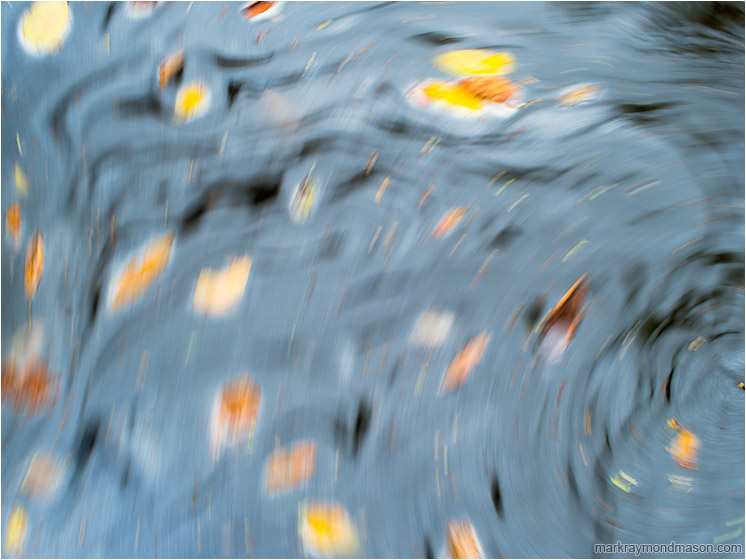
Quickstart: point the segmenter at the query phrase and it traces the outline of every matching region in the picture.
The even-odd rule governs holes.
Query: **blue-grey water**
[[[162,2],[150,17],[132,19],[126,3],[71,3],[72,27],[61,51],[44,58],[29,56],[15,32],[28,3],[6,1],[2,6],[2,212],[19,200],[23,225],[20,250],[6,233],[2,244],[2,355],[8,358],[14,337],[30,320],[23,279],[26,246],[38,228],[45,240],[44,273],[32,306],[33,325],[43,325],[43,354],[62,382],[57,403],[31,418],[5,400],[2,409],[2,542],[13,506],[25,508],[28,520],[23,557],[299,557],[298,504],[307,499],[342,503],[360,530],[360,557],[431,557],[444,553],[447,521],[469,517],[488,557],[595,557],[594,543],[663,543],[744,544],[744,308],[744,12],[743,3],[284,3],[274,18],[255,22],[241,17],[240,3]],[[411,105],[404,94],[415,81],[448,78],[431,62],[440,52],[478,48],[513,53],[526,104],[508,118],[468,121]],[[252,447],[210,457],[208,422],[214,392],[243,371],[260,384],[262,404]],[[123,262],[153,237],[175,232],[170,263],[149,291],[128,310],[111,315],[105,307],[109,282]],[[232,315],[206,319],[191,308],[198,272],[245,253],[253,258],[246,291]],[[537,359],[535,326],[579,277],[588,273],[587,313],[559,362]],[[272,499],[263,493],[263,466],[274,448],[302,439],[318,441],[315,474],[307,485]],[[42,503],[20,491],[30,461],[36,452],[49,452],[67,467],[53,499]],[[439,395],[443,373],[466,341],[483,330],[492,334],[483,358],[457,392]],[[431,352],[413,344],[409,333],[426,309],[450,311],[456,318],[447,340]],[[205,116],[182,125],[172,119],[177,88],[201,79],[213,93]],[[305,224],[291,223],[288,210],[293,191],[313,165],[323,192]],[[672,417],[699,439],[697,470],[683,469],[670,454]],[[181,47],[185,54],[184,74],[160,91],[157,65]],[[557,105],[561,91],[584,83],[602,86],[597,100],[569,107]],[[447,211],[469,205],[470,212],[452,235],[435,240],[430,233]],[[28,194],[22,197],[13,179],[16,163],[28,174]],[[634,480],[624,491],[619,472]]]

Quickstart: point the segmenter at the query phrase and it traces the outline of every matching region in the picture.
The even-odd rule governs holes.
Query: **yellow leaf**
[[[425,86],[422,90],[423,95],[430,101],[440,101],[452,105],[466,108],[476,112],[483,107],[483,102],[480,98],[458,83],[436,82]]]
[[[448,557],[456,559],[482,559],[484,555],[477,533],[469,520],[451,521],[447,527],[447,539]]]
[[[359,544],[357,529],[345,508],[337,503],[312,503],[301,506],[299,524],[299,531],[305,552],[311,556],[320,557],[350,557],[358,550]]]
[[[26,174],[20,166],[20,165],[16,163],[14,169],[14,176],[17,192],[22,196],[27,196],[28,192],[28,179]]]
[[[503,75],[511,73],[515,66],[515,58],[509,53],[496,53],[486,50],[458,50],[441,54],[435,58],[435,66],[449,74],[456,76],[467,75],[496,74]]]
[[[203,114],[209,108],[211,96],[209,90],[205,84],[199,81],[195,81],[185,85],[178,91],[175,106],[175,116],[182,121],[189,121]]]
[[[61,47],[71,27],[71,19],[68,3],[64,1],[52,1],[48,2],[34,2],[30,8],[25,12],[20,24],[20,36],[22,44],[26,50],[32,54],[39,55],[51,54]]]
[[[37,230],[28,247],[25,268],[25,291],[31,301],[35,295],[40,283],[43,274],[44,248],[43,238],[40,232]]]
[[[216,271],[210,268],[204,268],[200,273],[194,293],[193,300],[193,305],[196,310],[204,314],[215,317],[225,315],[243,296],[253,260],[248,256],[233,258],[231,263],[225,268]]]
[[[55,379],[49,373],[48,363],[40,359],[32,358],[23,363],[18,362],[14,359],[5,360],[2,365],[2,402],[10,401],[16,409],[31,415],[44,410],[55,404],[59,388],[59,378]]]
[[[13,554],[17,555],[22,552],[25,540],[27,527],[27,516],[24,507],[14,507],[9,520],[8,525],[5,542],[5,550],[6,554]]]
[[[119,276],[114,285],[114,293],[113,300],[110,306],[110,311],[114,312],[131,305],[146,292],[164,270],[169,261],[174,234],[170,233],[155,239],[146,246],[143,255],[139,254],[131,258]]]

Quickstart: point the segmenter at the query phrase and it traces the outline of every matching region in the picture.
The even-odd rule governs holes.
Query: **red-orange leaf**
[[[41,281],[43,272],[44,250],[43,238],[40,232],[37,230],[28,247],[25,268],[25,292],[31,301],[34,297]]]
[[[6,223],[7,229],[13,240],[15,248],[18,248],[21,240],[21,225],[20,206],[19,202],[14,202],[9,206],[6,217]]]
[[[248,5],[243,11],[243,17],[247,19],[252,19],[257,16],[269,10],[277,2],[271,1],[255,1]]]
[[[470,208],[467,206],[461,206],[450,211],[444,216],[435,229],[433,233],[433,238],[439,238],[444,236],[456,227]]]
[[[49,373],[47,362],[36,359],[30,359],[22,366],[12,359],[2,363],[2,398],[3,402],[9,401],[16,409],[32,414],[39,412],[54,403],[59,385]]]
[[[225,444],[229,447],[234,447],[243,442],[248,442],[254,430],[257,420],[261,398],[261,389],[250,376],[244,375],[226,383],[221,390],[213,406],[211,432],[213,448],[217,450],[221,444]]]
[[[680,428],[673,442],[673,446],[667,449],[673,456],[677,465],[683,468],[693,470],[698,470],[697,463],[699,447],[699,439],[693,434],[686,429]]]
[[[441,388],[441,393],[446,393],[454,390],[463,385],[466,380],[471,369],[480,363],[485,350],[490,339],[490,334],[485,331],[470,340],[453,360],[449,366],[443,381]]]

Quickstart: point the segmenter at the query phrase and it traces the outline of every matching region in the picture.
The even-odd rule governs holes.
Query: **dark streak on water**
[[[178,3],[161,6],[150,19],[128,20],[125,4],[73,4],[73,30],[62,52],[48,59],[31,59],[18,46],[15,29],[26,3],[2,5],[2,211],[18,197],[12,181],[15,162],[30,172],[30,196],[21,200],[24,246],[37,226],[47,241],[44,277],[32,311],[47,329],[49,362],[64,376],[63,391],[55,409],[40,418],[15,422],[13,410],[3,405],[2,475],[3,535],[13,503],[24,503],[30,519],[27,553],[31,556],[245,556],[244,526],[247,519],[254,556],[299,556],[296,503],[304,497],[339,500],[366,529],[365,556],[440,555],[448,519],[470,517],[489,556],[593,556],[593,543],[715,542],[743,543],[744,498],[744,367],[744,19],[743,4],[509,4],[286,4],[279,21],[252,23],[240,18],[237,3],[221,19],[223,4]],[[526,100],[543,99],[506,120],[468,123],[411,108],[401,93],[414,81],[440,76],[430,61],[435,54],[455,47],[510,50],[519,59],[514,79],[538,78],[525,86]],[[262,410],[253,450],[210,461],[206,434],[209,400],[222,382],[248,370],[262,386]],[[171,262],[157,284],[131,310],[111,317],[104,308],[114,267],[150,238],[167,230],[177,232]],[[236,314],[222,320],[204,321],[188,308],[198,270],[245,252],[254,258],[247,291]],[[536,344],[523,345],[539,320],[583,273],[589,273],[591,309],[559,363],[534,362]],[[316,475],[304,489],[271,500],[261,493],[261,472],[275,441],[318,440]],[[47,449],[71,460],[63,488],[49,504],[29,503],[17,494],[31,456]],[[13,332],[27,324],[27,305],[19,272],[23,261],[5,238],[2,253],[2,352],[6,357]],[[459,392],[438,396],[443,371],[464,343],[482,329],[493,332],[485,357]],[[451,310],[458,318],[447,343],[432,354],[406,345],[415,318],[429,306]],[[170,118],[178,84],[204,79],[213,92],[211,112],[181,127]],[[305,226],[291,225],[287,211],[291,191],[314,164],[325,187],[317,209]],[[684,471],[667,452],[666,419],[673,416],[701,439],[699,471]],[[449,256],[461,233],[439,241],[427,235],[445,212],[461,204],[479,209],[458,248]],[[555,105],[561,89],[586,82],[604,86],[598,101],[569,109]],[[187,54],[183,75],[161,92],[156,65],[181,45]],[[293,131],[273,120],[262,97],[270,87],[298,112]],[[609,482],[621,470],[638,481],[629,495]],[[692,477],[689,494],[671,490],[670,474]],[[143,388],[135,387],[145,351],[149,357]],[[448,449],[448,476],[442,446],[433,457],[436,431]],[[421,396],[414,396],[419,372],[429,359]],[[387,175],[392,181],[377,206],[373,197]],[[481,265],[498,248],[479,282],[470,289]],[[416,203],[430,183],[436,188],[421,209]],[[432,136],[441,140],[425,157],[420,150]],[[379,157],[370,175],[364,169],[374,149]],[[592,410],[591,432],[584,434],[585,411]],[[367,249],[379,225],[382,233],[371,252]],[[699,336],[706,341],[695,352],[687,348]],[[115,243],[108,229],[116,216]],[[616,185],[596,197],[592,190]]]

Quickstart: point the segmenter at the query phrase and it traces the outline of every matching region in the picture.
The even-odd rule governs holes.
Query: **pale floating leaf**
[[[34,2],[24,14],[19,25],[19,38],[24,49],[31,54],[38,56],[52,54],[61,48],[71,28],[71,18],[68,3],[63,1],[52,1],[48,2]]]
[[[441,345],[446,341],[455,322],[455,315],[449,312],[429,310],[421,314],[411,333],[410,340],[414,343],[422,346],[431,347],[436,347]]]
[[[561,96],[558,101],[558,104],[562,106],[572,106],[577,104],[594,100],[597,96],[601,88],[597,85],[590,85],[577,88],[570,91]]]
[[[64,469],[51,455],[43,453],[36,453],[33,457],[29,466],[21,487],[21,491],[33,498],[42,501],[48,501],[53,498],[60,485],[64,471]]]
[[[267,461],[266,472],[266,491],[269,495],[290,490],[297,488],[305,483],[313,477],[315,469],[317,442],[298,442],[288,449],[277,449]]]
[[[193,300],[193,306],[199,312],[212,317],[224,316],[235,305],[240,301],[244,294],[252,263],[251,257],[246,256],[233,258],[232,262],[225,268],[218,270],[214,270],[210,268],[204,268],[200,273],[194,293]]]
[[[16,163],[14,167],[14,178],[17,192],[23,197],[27,196],[28,192],[28,178],[26,174],[19,164]]]

